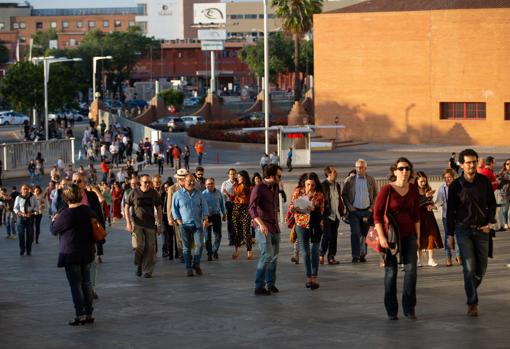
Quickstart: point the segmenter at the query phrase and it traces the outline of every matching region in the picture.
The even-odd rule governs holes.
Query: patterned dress
[[[433,212],[428,210],[426,206],[433,205],[433,201],[424,195],[419,195],[420,213],[420,249],[425,249],[430,250],[444,248],[438,225]]]
[[[248,211],[248,207],[250,195],[250,188],[236,182],[234,185],[233,193],[232,228],[232,242],[234,246],[239,247],[244,243],[248,252],[252,250],[252,236],[250,228],[251,226],[251,218]]]

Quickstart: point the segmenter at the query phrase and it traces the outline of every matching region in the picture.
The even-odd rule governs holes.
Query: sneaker
[[[297,257],[293,256],[291,258],[291,262],[295,264],[299,264],[299,259]]]
[[[471,317],[477,317],[479,315],[478,308],[477,304],[471,304],[467,306],[469,307],[468,308],[467,315]]]
[[[423,267],[423,265],[420,258],[419,260],[418,258],[417,265],[419,267]]]
[[[213,258],[216,260],[220,259],[219,258],[218,252],[214,252],[213,254]]]
[[[436,267],[438,265],[433,258],[430,258],[428,262],[428,265],[432,267]]]
[[[195,265],[192,267],[196,274],[200,276],[204,274],[203,273],[200,267],[201,266]]]
[[[510,229],[509,228],[509,225],[508,224],[504,224],[504,227],[502,227],[506,230]]]
[[[212,261],[213,260],[212,255],[208,255],[207,261]]]
[[[15,238],[16,240],[16,236],[14,233],[13,236],[12,234],[10,238],[14,240]]]
[[[271,285],[266,289],[272,293],[278,293],[279,291],[279,290],[276,286],[272,285]]]
[[[192,277],[194,276],[193,269],[187,269],[187,275],[188,277]]]
[[[271,294],[272,293],[265,288],[266,287],[263,287],[259,288],[255,288],[254,293],[256,295],[266,295],[266,296]]]

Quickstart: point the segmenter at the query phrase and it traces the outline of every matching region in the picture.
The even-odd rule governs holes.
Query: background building
[[[332,124],[336,117],[351,130],[353,139],[372,142],[438,143],[492,145],[508,145],[510,126],[510,81],[507,77],[510,70],[510,0],[433,0],[429,1],[409,0],[372,0],[346,8],[314,16],[315,107],[317,124]],[[334,132],[320,130],[323,136],[334,138]]]

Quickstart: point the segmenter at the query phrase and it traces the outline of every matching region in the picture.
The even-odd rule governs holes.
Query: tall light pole
[[[44,69],[44,94],[45,116],[45,132],[46,140],[49,140],[48,117],[48,97],[47,84],[49,80],[49,76],[50,66],[53,63],[69,62],[73,62],[82,61],[82,58],[57,58],[43,57]]]
[[[114,58],[111,56],[94,56],[93,59],[93,92],[92,96],[94,101],[96,98],[96,70],[97,64],[96,64],[98,60],[103,60],[108,59],[110,60]]]
[[[264,6],[264,108],[265,118],[264,116],[265,124],[265,153],[269,154],[269,99],[269,58],[268,35],[268,15],[267,0],[263,0]]]

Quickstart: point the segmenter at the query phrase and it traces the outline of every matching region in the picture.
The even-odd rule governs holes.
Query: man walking
[[[207,227],[206,244],[206,249],[208,257],[208,261],[212,261],[213,257],[216,261],[218,258],[218,252],[221,242],[221,236],[222,220],[226,222],[226,211],[222,194],[217,190],[216,190],[214,178],[208,178],[206,181],[206,188],[202,193],[207,203],[209,219],[209,226]],[[212,243],[212,236],[214,233],[214,246]]]
[[[176,179],[176,183],[175,183],[167,189],[167,219],[169,224],[173,226],[174,229],[176,249],[175,250],[175,258],[181,258],[181,262],[184,262],[182,251],[182,241],[180,235],[180,230],[178,225],[176,221],[174,220],[172,212],[172,202],[174,194],[184,187],[185,178],[190,173],[185,169],[179,169],[174,176]],[[169,256],[171,256],[173,252],[173,242],[169,239]]]
[[[229,246],[232,246],[232,231],[233,227],[232,223],[232,219],[233,203],[231,198],[233,197],[233,190],[236,179],[237,171],[233,168],[228,169],[228,179],[223,182],[221,186],[221,192],[224,197],[225,206],[227,214],[227,230],[228,234]]]
[[[459,161],[463,170],[463,175],[457,178],[450,186],[448,190],[447,221],[448,244],[450,248],[454,249],[454,233],[457,238],[463,265],[464,281],[464,286],[467,297],[468,310],[467,315],[474,317],[478,316],[478,297],[477,290],[481,283],[487,269],[489,249],[490,232],[492,228],[492,223],[495,223],[496,201],[490,180],[486,176],[477,173],[478,154],[472,149],[466,149],[459,153]]]
[[[30,189],[28,185],[24,184],[21,187],[21,194],[15,199],[13,211],[18,217],[17,232],[18,230],[19,239],[20,255],[23,256],[26,251],[27,256],[31,256],[31,251],[33,240],[34,225],[33,220],[33,213],[39,210],[39,204],[35,197],[30,193]]]
[[[323,216],[324,228],[324,233],[322,237],[319,262],[324,265],[324,257],[327,253],[327,258],[328,264],[335,265],[340,263],[335,258],[337,250],[337,244],[338,230],[340,219],[344,214],[344,207],[341,194],[341,187],[337,181],[337,170],[332,166],[327,166],[324,171],[326,179],[322,184],[325,199]]]
[[[253,189],[250,197],[249,212],[256,225],[255,231],[257,244],[260,250],[260,256],[256,271],[254,295],[268,295],[279,292],[278,288],[275,286],[276,278],[276,271],[280,239],[280,231],[277,218],[279,206],[279,185],[282,175],[282,168],[275,165],[269,165],[265,168],[263,182],[259,184]]]
[[[203,229],[208,226],[208,210],[206,201],[201,192],[195,189],[195,178],[191,175],[186,175],[184,182],[184,187],[175,193],[172,200],[172,210],[173,218],[177,223],[180,230],[180,234],[183,246],[183,255],[187,272],[187,276],[194,276],[193,269],[197,275],[203,275],[202,271],[200,267],[200,262],[203,245]],[[194,243],[193,259],[192,256],[192,242]]]
[[[126,199],[124,211],[126,214],[126,227],[128,232],[135,235],[133,247],[135,250],[134,263],[137,267],[136,276],[142,276],[142,270],[144,278],[151,278],[154,270],[155,262],[155,251],[156,233],[160,234],[162,220],[161,199],[156,190],[150,187],[151,180],[149,175],[145,174],[140,176],[140,188],[133,188]],[[156,208],[157,217],[153,216]],[[130,207],[132,208],[131,214],[128,214]]]
[[[352,263],[366,262],[367,248],[365,242],[365,238],[368,232],[369,226],[369,220],[372,214],[376,196],[376,184],[374,178],[366,174],[367,170],[367,162],[362,159],[358,159],[355,164],[356,171],[356,175],[348,177],[345,182],[342,194],[343,201],[347,209],[349,222],[351,231],[351,241]]]

